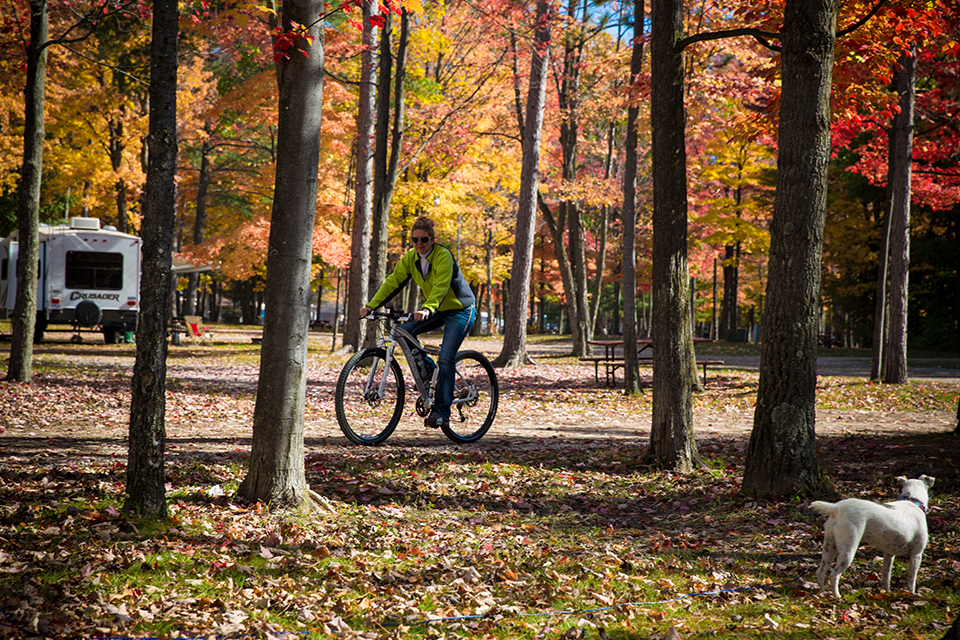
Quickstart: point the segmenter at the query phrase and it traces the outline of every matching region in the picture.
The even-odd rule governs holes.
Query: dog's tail
[[[828,517],[834,514],[838,508],[838,504],[821,501],[815,501],[810,503],[809,507],[823,515]]]

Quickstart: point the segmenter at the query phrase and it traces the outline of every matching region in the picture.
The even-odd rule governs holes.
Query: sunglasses
[[[427,243],[431,240],[431,237],[419,237],[411,236],[411,241],[413,244],[422,243],[426,244]]]

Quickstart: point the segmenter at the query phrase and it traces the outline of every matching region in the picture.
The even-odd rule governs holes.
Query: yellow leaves
[[[401,4],[405,10],[412,13],[423,14],[424,10],[421,0],[401,0]]]

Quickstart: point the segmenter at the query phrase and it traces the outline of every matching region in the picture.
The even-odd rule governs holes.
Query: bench
[[[608,387],[612,383],[616,383],[615,374],[616,370],[625,366],[625,361],[622,357],[591,356],[578,358],[584,362],[593,363],[595,367],[595,380],[599,386],[599,365],[605,366],[606,378],[606,383]],[[722,366],[725,361],[714,359],[698,359],[696,361],[696,366],[703,366],[703,383],[706,387],[708,368],[712,366]],[[653,366],[653,358],[649,357],[640,357],[638,361],[639,366]]]

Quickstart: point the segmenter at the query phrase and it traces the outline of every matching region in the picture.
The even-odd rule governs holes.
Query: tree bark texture
[[[652,66],[651,105],[654,210],[653,223],[653,413],[648,460],[659,467],[687,471],[699,465],[700,459],[694,438],[692,416],[692,387],[696,375],[693,354],[692,328],[689,310],[690,290],[687,261],[687,210],[683,55],[677,44],[683,34],[683,4],[681,0],[654,0],[651,5],[652,14],[651,61]]]
[[[203,242],[206,213],[206,202],[210,181],[211,172],[210,163],[211,145],[209,139],[203,142],[201,153],[201,164],[198,179],[198,187],[196,205],[196,212],[192,237],[193,245],[198,245]],[[198,311],[197,315],[203,316],[203,308],[196,305],[197,292],[200,274],[195,272],[188,275],[188,282],[184,298],[183,315],[194,315],[195,309]]]
[[[871,380],[881,380],[883,376],[884,364],[884,352],[886,345],[886,335],[888,323],[887,314],[887,290],[889,271],[890,233],[892,193],[892,181],[890,177],[894,175],[893,163],[894,159],[894,133],[892,129],[888,131],[887,191],[884,212],[882,216],[882,232],[879,256],[877,287],[875,302],[874,328],[872,344]]]
[[[165,435],[165,393],[167,342],[166,336],[169,313],[172,250],[176,220],[176,175],[178,150],[177,127],[177,87],[179,10],[177,0],[158,0],[154,3],[149,96],[148,164],[143,201],[140,312],[136,342],[137,354],[132,380],[126,491],[126,507],[144,516],[161,517],[166,515],[164,459]]]
[[[249,502],[261,502],[275,509],[299,506],[306,496],[303,432],[310,298],[312,243],[316,202],[321,126],[324,59],[324,30],[314,19],[324,10],[321,0],[285,0],[283,7],[284,29],[290,29],[291,23],[311,24],[312,45],[301,40],[310,57],[294,52],[277,66],[279,89],[278,159],[267,261],[266,304],[258,391],[254,414],[252,450],[248,472],[238,491],[238,497]]]
[[[787,0],[782,33],[782,84],[776,193],[771,230],[771,243],[759,385],[754,423],[746,457],[743,492],[760,496],[779,497],[812,487],[819,479],[815,435],[816,365],[822,252],[830,152],[830,96],[838,0]]]
[[[539,165],[551,30],[550,6],[547,0],[537,0],[535,32],[523,132],[521,176],[516,231],[502,350],[493,364],[499,367],[513,367],[526,364],[528,360],[526,349],[526,319],[533,260],[534,238],[539,189]]]
[[[37,319],[37,293],[39,246],[39,214],[43,159],[45,96],[49,20],[47,0],[30,0],[30,42],[27,48],[27,75],[25,89],[24,149],[18,197],[18,233],[17,288],[12,323],[11,349],[6,380],[27,383],[32,381],[33,342]]]
[[[357,350],[364,341],[366,326],[359,318],[360,308],[368,301],[369,295],[368,281],[369,273],[372,203],[373,193],[373,154],[375,130],[375,110],[376,86],[373,81],[376,65],[375,48],[376,31],[371,22],[373,2],[362,2],[362,18],[363,22],[360,84],[358,88],[358,99],[355,194],[351,235],[351,255],[348,302],[346,309],[343,344]]]
[[[623,255],[622,259],[623,281],[623,335],[625,344],[634,344],[638,336],[637,321],[636,232],[636,203],[638,160],[638,130],[639,106],[632,102],[628,109],[624,169],[623,224]],[[634,0],[634,41],[631,59],[631,86],[638,81],[642,72],[643,48],[643,26],[645,21],[644,0]],[[639,368],[637,350],[627,349],[624,353],[625,358],[624,375],[625,393],[631,395],[640,393]]]
[[[395,72],[392,65],[391,26],[390,11],[385,15],[386,23],[381,31],[380,70],[377,89],[378,93],[376,132],[376,149],[374,157],[374,174],[373,215],[370,256],[369,291],[376,291],[385,279],[387,271],[387,259],[389,228],[389,211],[398,176],[397,171],[404,132],[404,83],[409,35],[409,14],[404,10],[401,15],[401,25]],[[365,338],[367,346],[373,346],[375,337],[372,331]],[[391,78],[393,82],[393,117],[391,122]]]
[[[887,318],[886,344],[884,349],[883,382],[899,384],[907,382],[907,311],[910,239],[910,218],[913,130],[916,69],[916,47],[901,55],[896,75],[900,109],[893,121],[893,173],[889,178],[891,186],[889,262],[889,286],[887,292],[888,311]]]

